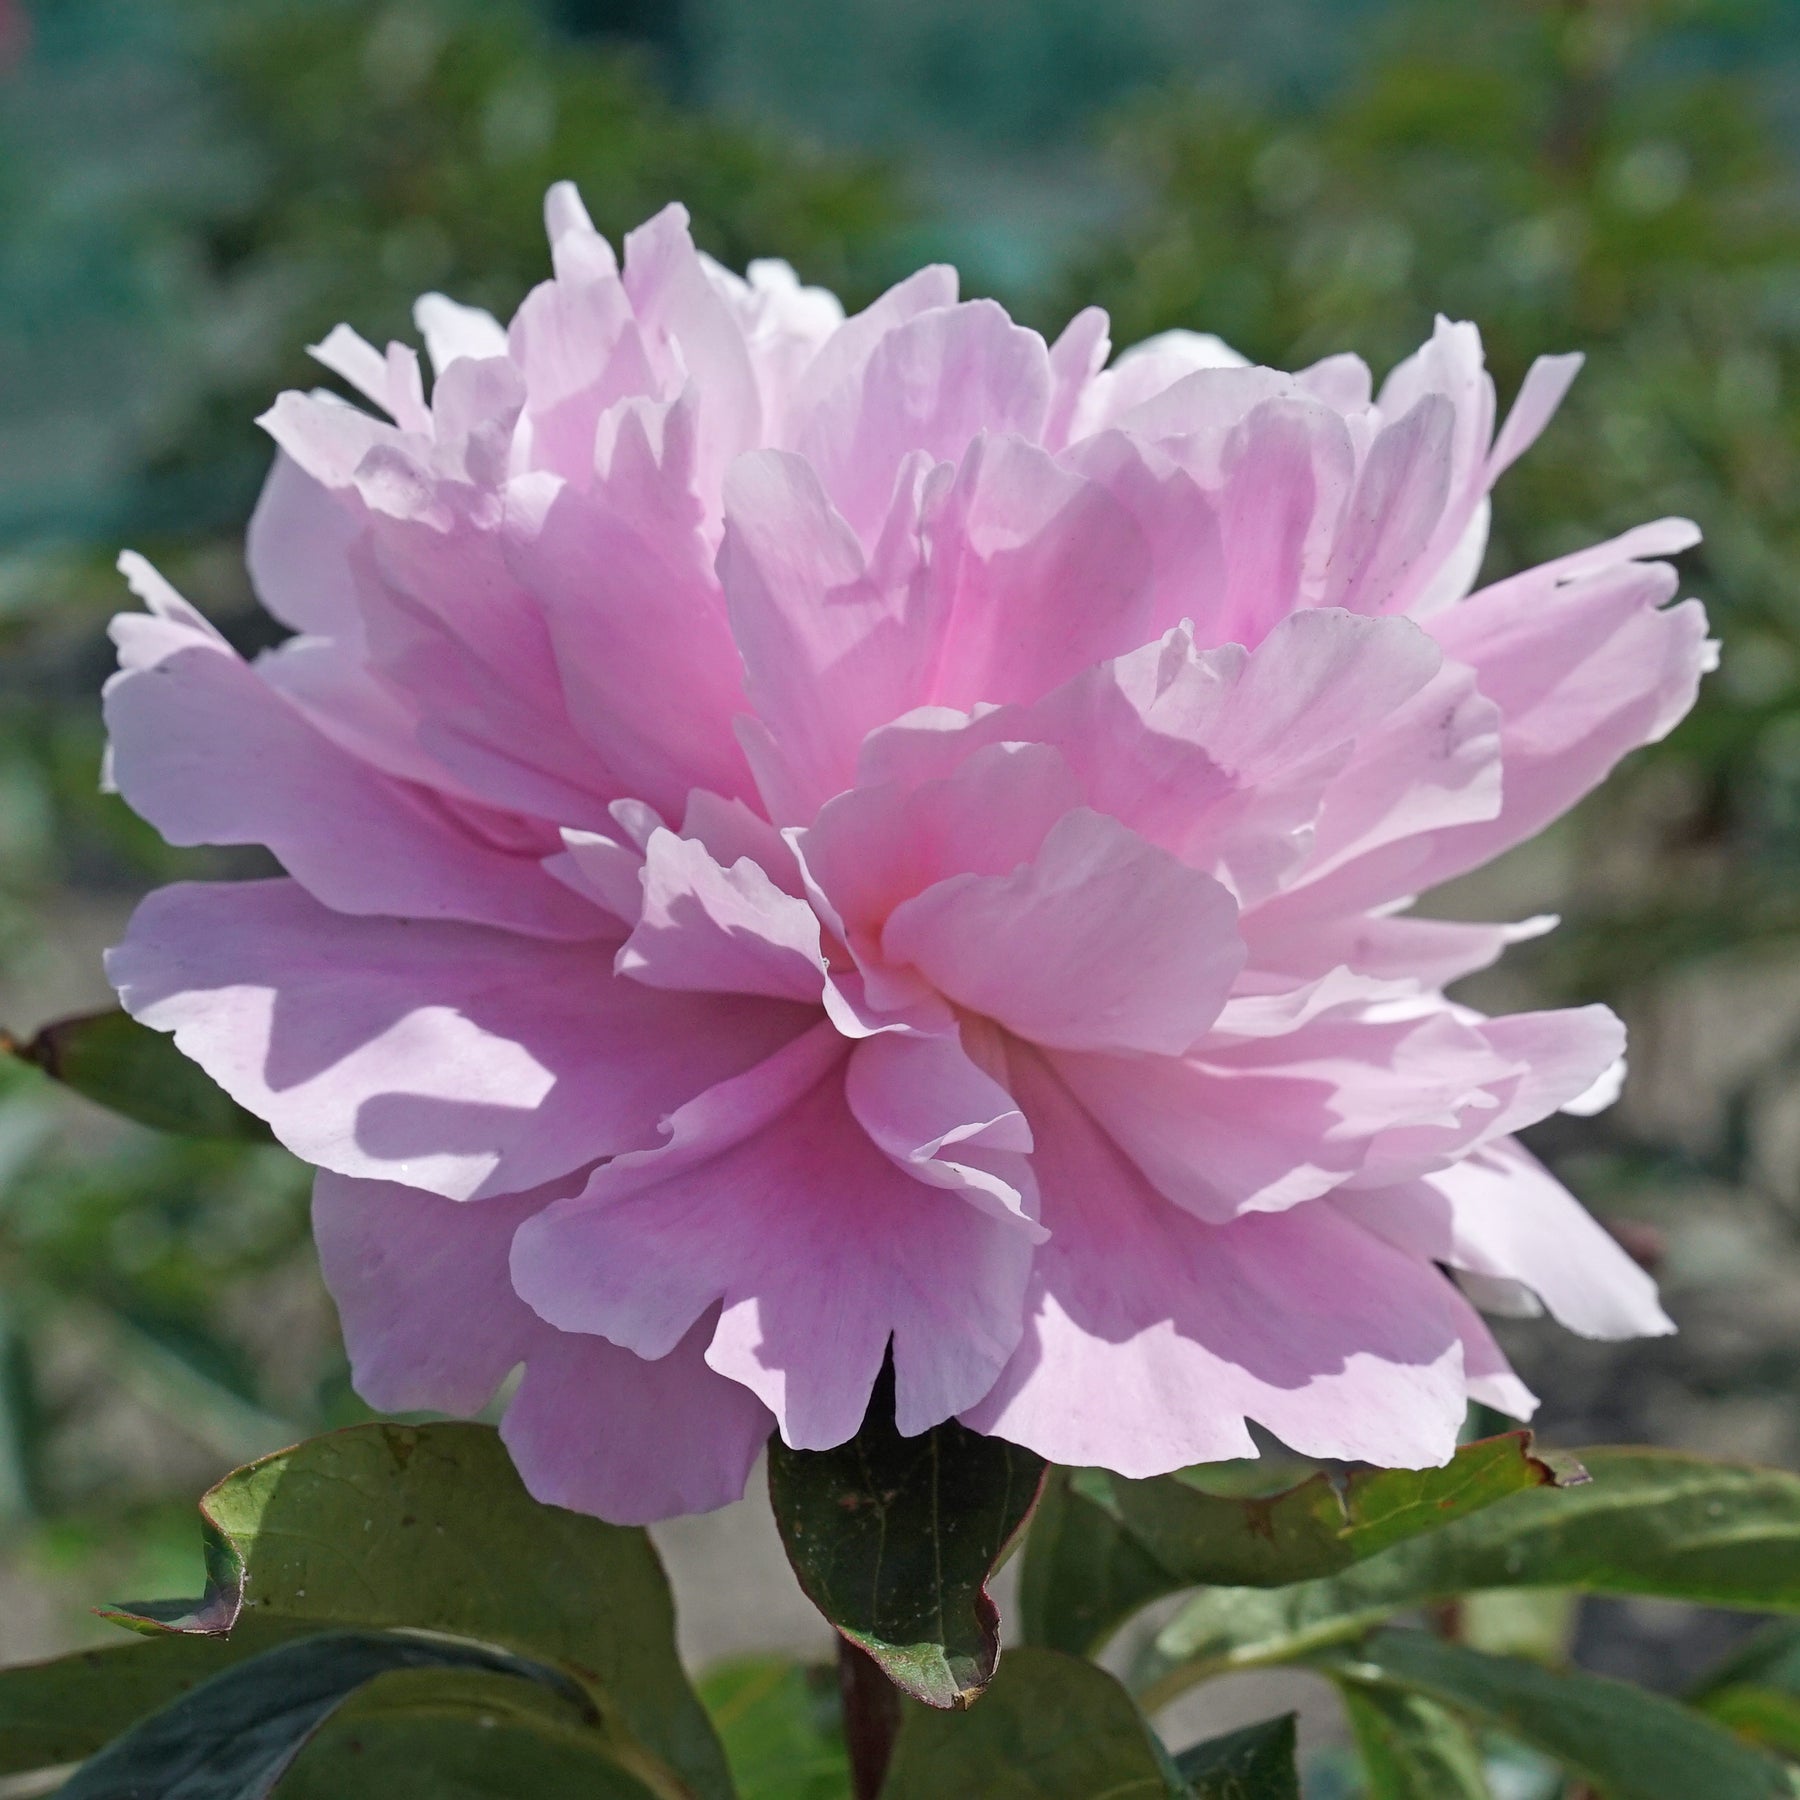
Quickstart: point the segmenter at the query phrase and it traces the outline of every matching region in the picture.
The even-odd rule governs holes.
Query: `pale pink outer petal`
[[[1465,1379],[1469,1398],[1521,1421],[1530,1420],[1538,1409],[1538,1398],[1515,1373],[1482,1316],[1465,1297],[1458,1295],[1454,1304],[1459,1318]]]
[[[337,910],[483,923],[539,936],[572,939],[604,935],[610,923],[546,876],[532,855],[513,854],[467,830],[434,794],[393,781],[336,746],[212,634],[166,621],[163,654],[124,669],[107,684],[105,706],[116,786],[130,805],[174,844],[263,844],[312,894]]]
[[[509,1245],[519,1225],[568,1187],[465,1204],[393,1182],[358,1180],[321,1169],[315,1178],[312,1217],[324,1278],[336,1304],[358,1394],[379,1412],[434,1411],[470,1416],[484,1409],[504,1379],[547,1332],[543,1322],[514,1292],[508,1274]]]
[[[913,1435],[968,1405],[988,1388],[1017,1341],[1032,1247],[1024,1235],[961,1199],[906,1176],[870,1142],[845,1105],[842,1082],[843,1043],[823,1025],[741,1078],[723,1083],[672,1115],[664,1148],[618,1157],[595,1173],[582,1197],[557,1204],[520,1231],[512,1250],[514,1284],[541,1314],[564,1329],[595,1331],[645,1355],[664,1354],[712,1305],[724,1304],[707,1356],[710,1366],[755,1392],[778,1417],[785,1440],[798,1448],[828,1448],[855,1433],[892,1338],[899,1429]]]
[[[1251,949],[1251,965],[1263,973],[1311,977],[1342,967],[1377,980],[1405,981],[1424,988],[1442,988],[1463,977],[1492,965],[1510,945],[1543,935],[1559,922],[1556,915],[1542,915],[1514,924],[1473,923],[1391,915],[1348,914],[1282,922],[1260,910],[1245,916],[1242,929]]]
[[[710,1321],[701,1321],[667,1356],[649,1362],[597,1336],[541,1330],[527,1360],[523,1379],[502,1420],[500,1433],[528,1490],[541,1502],[597,1515],[617,1525],[640,1525],[721,1507],[741,1498],[753,1466],[773,1427],[772,1416],[752,1392],[710,1370],[703,1357]]]
[[[646,845],[642,878],[643,914],[616,958],[617,972],[654,987],[757,995],[817,1005],[823,996],[825,968],[817,917],[809,906],[779,889],[758,864],[745,858],[724,869],[701,844],[659,828]]]
[[[1487,1276],[1521,1281],[1537,1293],[1559,1322],[1585,1336],[1610,1339],[1665,1334],[1675,1329],[1657,1301],[1655,1283],[1526,1150],[1509,1140],[1487,1146],[1440,1173],[1393,1190],[1335,1197],[1333,1201],[1370,1230],[1418,1256],[1442,1260]]]
[[[1472,668],[1484,694],[1499,705],[1505,778],[1503,807],[1491,824],[1469,824],[1437,835],[1418,883],[1437,882],[1468,870],[1537,832],[1600,783],[1625,753],[1665,736],[1693,705],[1701,675],[1713,665],[1704,610],[1696,600],[1664,607],[1677,588],[1676,576],[1667,566],[1626,563],[1559,586],[1541,570],[1482,591],[1426,622],[1449,657]]]
[[[382,1412],[429,1410],[469,1416],[483,1410],[506,1375],[522,1361],[526,1374],[503,1419],[502,1434],[533,1496],[629,1525],[708,1510],[737,1499],[774,1420],[751,1393],[707,1369],[703,1357],[709,1326],[704,1322],[666,1357],[652,1364],[597,1337],[558,1333],[513,1292],[507,1264],[517,1227],[556,1197],[557,1189],[464,1204],[393,1183],[351,1180],[322,1170],[315,1185],[313,1217],[324,1273],[340,1314],[358,1394]]]
[[[245,555],[256,595],[268,612],[295,631],[360,640],[361,620],[348,555],[361,527],[354,508],[283,452],[278,452],[249,523]]]
[[[915,967],[947,997],[1035,1043],[1071,1049],[1128,1049],[1175,1055],[1191,1046],[1214,1020],[1244,960],[1229,891],[1103,815],[1081,807],[1053,825],[1036,857],[1007,876],[955,875],[896,907],[882,933],[883,951],[892,962]]]
[[[1191,1464],[1257,1454],[1245,1422],[1254,1419],[1300,1453],[1414,1467],[1443,1464],[1452,1453],[1466,1405],[1457,1296],[1435,1271],[1389,1249],[1316,1204],[1209,1228],[1157,1195],[1041,1064],[1015,1057],[1014,1082],[1036,1135],[1049,1241],[1036,1252],[1025,1339],[990,1394],[961,1416],[971,1427],[1021,1443],[1059,1463],[1105,1467],[1142,1478]]]
[[[810,1009],[752,998],[664,993],[613,976],[608,943],[556,944],[460,924],[350,917],[329,911],[289,880],[166,886],[143,901],[106,968],[128,1012],[156,1029],[173,1032],[179,1046],[302,1158],[345,1175],[398,1181],[458,1199],[515,1193],[622,1150],[654,1143],[658,1119],[697,1091],[760,1060],[805,1027]]]

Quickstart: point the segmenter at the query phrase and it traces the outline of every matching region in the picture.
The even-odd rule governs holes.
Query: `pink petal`
[[[1027,1154],[1033,1146],[1029,1125],[1006,1089],[972,1059],[964,1043],[983,1039],[978,1026],[971,1020],[960,1031],[934,1035],[887,1033],[869,1036],[854,1047],[846,1070],[845,1091],[850,1111],[878,1148],[904,1172],[932,1186],[958,1192],[983,1211],[1017,1224],[1034,1243],[1046,1235],[1037,1224],[1036,1178]],[[1004,1062],[996,1044],[990,1047],[992,1061]]]
[[[808,1010],[762,1000],[662,993],[611,975],[609,943],[557,944],[459,924],[349,917],[328,911],[289,881],[167,886],[143,902],[106,966],[128,1012],[175,1040],[239,1101],[269,1121],[279,1139],[304,1159],[346,1175],[397,1181],[460,1199],[518,1192],[625,1149],[654,1142],[658,1119],[698,1090],[759,1060],[805,1026]]]
[[[1355,529],[1337,530],[1355,478],[1353,445],[1339,415],[1311,400],[1283,399],[1263,402],[1234,428],[1224,449],[1221,485],[1216,495],[1227,572],[1225,588],[1217,609],[1207,607],[1207,632],[1212,640],[1254,645],[1304,601],[1328,593],[1327,571],[1335,578],[1354,554]],[[1356,605],[1355,591],[1338,578],[1329,587],[1332,605]],[[1359,486],[1357,506],[1375,504]]]
[[[1466,1406],[1456,1297],[1441,1276],[1376,1242],[1317,1204],[1242,1218],[1225,1227],[1206,1226],[1158,1196],[1042,1065],[1020,1056],[1013,1074],[1035,1134],[1049,1240],[1036,1254],[1025,1339],[990,1394],[961,1417],[975,1429],[1009,1438],[1063,1464],[1104,1466],[1131,1477],[1152,1476],[1189,1464],[1257,1454],[1245,1422],[1254,1419],[1302,1454],[1405,1466],[1438,1465],[1449,1459]]]
[[[826,1448],[854,1434],[892,1339],[900,1431],[915,1434],[970,1403],[986,1389],[1016,1342],[1031,1245],[1020,1232],[901,1172],[869,1140],[843,1102],[841,1042],[827,1026],[673,1114],[663,1149],[618,1157],[595,1173],[584,1196],[555,1206],[521,1230],[512,1253],[515,1285],[540,1313],[562,1328],[598,1332],[645,1355],[662,1354],[716,1303],[724,1307],[706,1359],[714,1369],[753,1390],[778,1417],[785,1440],[799,1448]]]
[[[508,356],[507,330],[487,311],[457,302],[435,291],[422,296],[414,305],[413,317],[436,374],[441,377],[453,362],[460,360],[489,360]]]
[[[716,862],[703,845],[658,829],[645,848],[642,916],[617,957],[618,972],[654,987],[757,995],[817,1004],[822,994],[824,969],[817,918],[809,906],[779,889],[755,862],[743,858],[728,869]]]
[[[635,402],[625,410],[606,473],[586,489],[540,477],[509,492],[505,552],[509,569],[543,609],[560,678],[559,702],[619,788],[676,816],[693,786],[731,795],[751,792],[750,778],[730,722],[744,707],[742,668],[713,572],[694,481],[691,411],[683,405],[661,408]]]
[[[932,648],[915,542],[920,494],[916,486],[900,496],[886,549],[871,566],[850,526],[833,508],[814,470],[796,455],[762,452],[742,458],[731,470],[725,486],[726,527],[718,567],[745,667],[749,700],[780,746],[809,812],[851,783],[857,749],[867,733],[917,702]]]
[[[673,202],[625,238],[623,278],[648,354],[671,392],[688,382],[701,403],[699,467],[705,489],[714,492],[730,461],[762,440],[761,400],[742,327],[707,272],[689,236],[687,209]]]
[[[819,403],[794,441],[819,476],[837,509],[866,541],[886,517],[900,467],[917,451],[931,462],[957,462],[980,433],[1039,438],[1047,418],[1051,388],[1048,352],[1038,334],[1015,325],[993,301],[979,300],[921,313],[881,335],[863,367]]]
[[[293,630],[360,640],[361,624],[356,587],[349,561],[350,550],[360,531],[359,509],[311,475],[285,453],[277,453],[247,530],[246,559],[257,598],[270,613]]]
[[[1110,351],[1110,321],[1102,308],[1090,306],[1075,315],[1050,347],[1051,397],[1043,434],[1045,448],[1058,451],[1067,444],[1084,394],[1105,364]]]
[[[1099,485],[1063,468],[1040,449],[1017,438],[981,438],[970,445],[941,513],[928,523],[935,619],[942,622],[927,683],[867,726],[882,724],[923,699],[951,706],[1033,699],[1096,661],[1141,644],[1150,633],[1153,595],[1149,550],[1128,510]]]
[[[1450,446],[1458,418],[1450,400],[1436,393],[1423,396],[1398,421],[1380,430],[1365,459],[1333,553],[1325,603],[1371,614],[1388,608],[1420,562],[1442,519],[1450,492]]]
[[[1068,814],[1052,828],[1036,858],[1007,876],[955,875],[896,908],[881,940],[888,959],[916,967],[947,997],[1036,1043],[1071,1049],[1115,1048],[1178,1054],[1197,1040],[1216,1016],[1243,961],[1232,898],[1223,887],[1136,836],[1116,821],[1084,808]]]
[[[1536,357],[1528,371],[1512,409],[1493,444],[1486,471],[1488,482],[1494,481],[1536,441],[1557,410],[1585,361],[1581,353]]]
[[[881,959],[880,929],[897,904],[958,873],[1003,876],[1037,856],[1054,825],[1080,803],[1081,792],[1063,756],[1048,745],[998,741],[979,748],[959,749],[943,777],[912,784],[899,780],[859,786],[827,803],[809,828],[792,834],[816,906],[868,965]]]
[[[324,1278],[338,1309],[357,1393],[379,1412],[429,1410],[458,1415],[479,1414],[502,1381],[547,1333],[543,1323],[512,1289],[507,1266],[511,1240],[519,1225],[542,1208],[555,1191],[463,1203],[392,1182],[356,1180],[322,1169],[315,1180],[312,1217]]]
[[[722,1507],[742,1497],[749,1474],[773,1426],[771,1414],[751,1392],[711,1371],[703,1360],[710,1321],[699,1324],[667,1356],[649,1362],[597,1336],[556,1332],[541,1326],[520,1386],[502,1420],[501,1434],[527,1488],[541,1502],[597,1515],[617,1525],[640,1525]]]
[[[609,922],[543,875],[533,856],[513,854],[468,831],[435,796],[392,780],[338,748],[208,631],[166,625],[163,655],[116,675],[105,692],[114,779],[126,800],[173,844],[265,844],[312,894],[337,910],[488,924],[545,937],[580,938],[604,935]]]
[[[1467,824],[1437,833],[1408,884],[1410,889],[1444,880],[1478,865],[1540,830],[1602,781],[1625,753],[1665,736],[1694,703],[1700,677],[1712,664],[1704,611],[1695,600],[1664,608],[1676,587],[1674,572],[1663,566],[1627,563],[1560,585],[1544,570],[1489,588],[1428,621],[1448,657],[1473,669],[1483,693],[1499,707],[1505,776],[1503,806],[1492,822]]]
[[[1420,1182],[1385,1191],[1340,1196],[1332,1201],[1369,1230],[1413,1253],[1492,1277],[1521,1281],[1536,1292],[1560,1323],[1586,1336],[1609,1339],[1665,1334],[1675,1329],[1657,1301],[1655,1283],[1536,1160],[1514,1142],[1503,1140]]]

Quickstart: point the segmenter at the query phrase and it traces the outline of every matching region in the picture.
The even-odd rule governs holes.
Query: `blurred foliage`
[[[1767,9],[1686,0],[1406,0],[1381,21],[1361,72],[1323,106],[1289,110],[1228,87],[1166,93],[1125,117],[1114,148],[1147,202],[1128,226],[1071,272],[1063,300],[1107,304],[1121,344],[1176,325],[1214,330],[1254,360],[1289,368],[1352,347],[1382,371],[1428,337],[1434,311],[1479,322],[1504,405],[1536,354],[1581,348],[1589,362],[1555,425],[1500,489],[1488,578],[1669,512],[1701,521],[1707,542],[1684,566],[1727,646],[1725,665],[1678,736],[1592,804],[1583,841],[1608,846],[1583,872],[1579,901],[1536,965],[1559,990],[1609,996],[1646,969],[1800,928],[1800,201],[1794,165],[1778,141],[1751,68],[1717,66],[1716,44],[1767,20]]]

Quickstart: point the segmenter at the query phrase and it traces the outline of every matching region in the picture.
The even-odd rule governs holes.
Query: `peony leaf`
[[[999,1657],[998,1612],[985,1584],[1030,1516],[1047,1465],[1027,1450],[948,1421],[912,1438],[901,1437],[893,1423],[892,1365],[876,1386],[867,1418],[856,1436],[837,1448],[819,1452],[793,1451],[776,1438],[769,1447],[769,1486],[778,1527],[802,1589],[836,1629],[871,1657],[900,1689],[932,1707],[967,1707],[991,1682]]]
[[[95,1103],[153,1128],[185,1136],[270,1142],[272,1135],[265,1123],[233,1100],[177,1048],[172,1037],[140,1024],[120,1010],[62,1019],[46,1025],[26,1044],[0,1033],[4,1048]]]
[[[83,1765],[58,1792],[73,1800],[265,1800],[317,1730],[349,1699],[385,1676],[411,1675],[414,1701],[449,1700],[534,1722],[548,1716],[570,1736],[582,1731],[603,1752],[591,1702],[577,1684],[556,1670],[481,1647],[396,1634],[324,1633],[284,1645],[223,1671],[132,1729]],[[478,1697],[445,1678],[473,1671],[487,1675]],[[648,1789],[624,1780],[613,1788],[620,1800],[651,1800]]]
[[[1180,1800],[1185,1785],[1130,1695],[1115,1678],[1090,1663],[1049,1650],[1025,1648],[1010,1652],[981,1705],[966,1713],[907,1709],[881,1800],[1098,1800]],[[1271,1789],[1266,1800],[1282,1800],[1280,1789]],[[1244,1800],[1266,1799],[1254,1790]]]
[[[231,1639],[179,1638],[87,1650],[43,1662],[0,1669],[0,1777],[74,1764],[94,1754],[135,1723],[259,1650],[285,1641],[293,1633],[277,1625],[272,1632],[260,1621],[247,1621]]]
[[[1696,1800],[1697,1796],[1731,1796],[1731,1800],[1792,1800],[1794,1789],[1782,1765],[1673,1701],[1612,1679],[1578,1672],[1558,1674],[1521,1659],[1488,1656],[1419,1631],[1381,1630],[1354,1651],[1332,1653],[1328,1667],[1342,1683],[1418,1693],[1442,1706],[1466,1713],[1541,1750],[1613,1800]]]
[[[669,1587],[647,1535],[532,1501],[493,1429],[451,1422],[414,1427],[378,1422],[328,1434],[234,1472],[203,1499],[209,1589],[199,1601],[140,1603],[108,1614],[139,1632],[211,1638],[253,1630],[418,1629],[469,1639],[557,1668],[589,1695],[613,1750],[659,1794],[723,1797],[732,1793],[723,1753],[676,1657]]]
[[[1177,1770],[1187,1784],[1190,1800],[1301,1800],[1296,1760],[1296,1715],[1287,1714],[1190,1747],[1175,1759]]]
[[[1579,1453],[1592,1478],[1587,1485],[1522,1493],[1432,1534],[1393,1547],[1335,1576],[1282,1589],[1217,1588],[1193,1597],[1159,1635],[1145,1677],[1158,1703],[1220,1669],[1287,1660],[1326,1645],[1348,1641],[1399,1610],[1473,1591],[1513,1587],[1563,1587],[1589,1593],[1650,1595],[1753,1610],[1800,1610],[1800,1475],[1657,1450],[1599,1448]]]
[[[1365,1773],[1369,1800],[1492,1800],[1480,1753],[1468,1731],[1456,1715],[1422,1693],[1345,1682],[1339,1688]]]
[[[1699,1704],[1702,1712],[1740,1737],[1795,1761],[1800,1761],[1800,1697],[1793,1693],[1746,1683],[1718,1689]]]
[[[836,1671],[776,1657],[745,1657],[712,1668],[699,1681],[701,1695],[725,1749],[740,1800],[850,1800],[850,1770],[844,1739]]]
[[[1168,1593],[1194,1586],[1282,1586],[1331,1574],[1408,1539],[1437,1530],[1523,1490],[1583,1479],[1577,1470],[1560,1471],[1533,1451],[1531,1433],[1520,1431],[1465,1446],[1441,1469],[1322,1471],[1282,1494],[1242,1499],[1205,1491],[1205,1467],[1153,1480],[1129,1480],[1098,1469],[1073,1470],[1059,1480],[1030,1537],[1023,1590],[1027,1640],[1076,1653],[1092,1652],[1136,1609]]]

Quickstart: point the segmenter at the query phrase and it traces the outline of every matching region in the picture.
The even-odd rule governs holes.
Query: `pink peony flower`
[[[1141,1476],[1254,1452],[1250,1420],[1311,1455],[1425,1466],[1447,1458],[1471,1395],[1522,1417],[1534,1406],[1473,1309],[1536,1306],[1598,1337],[1669,1330],[1650,1283],[1511,1135],[1556,1109],[1592,1109],[1616,1083],[1622,1028],[1602,1006],[1488,1020],[1441,991],[1551,921],[1489,926],[1414,918],[1409,898],[1527,838],[1685,713],[1709,656],[1702,612],[1658,558],[1696,541],[1685,521],[1654,524],[1473,593],[1492,483],[1540,432],[1579,359],[1540,360],[1499,433],[1475,328],[1446,322],[1378,391],[1354,356],[1284,375],[1181,332],[1108,361],[1106,317],[1084,311],[1051,346],[930,267],[853,318],[776,262],[737,278],[695,251],[677,206],[626,239],[623,272],[566,185],[547,205],[556,272],[507,326],[434,295],[416,315],[436,375],[428,398],[415,353],[336,330],[317,352],[385,417],[324,394],[284,394],[264,421],[281,450],[249,535],[259,596],[295,636],[248,665],[137,557],[122,565],[149,610],[117,621],[122,668],[106,692],[117,787],[172,843],[266,844],[288,878],[169,887],[147,898],[108,967],[122,996],[317,1167],[316,1231],[362,1393],[378,1408],[474,1411],[523,1363],[502,1430],[535,1494],[624,1522],[714,1507],[737,1495],[771,1424],[801,1448],[851,1436],[891,1345],[903,1433],[955,1416],[1055,1459]]]

